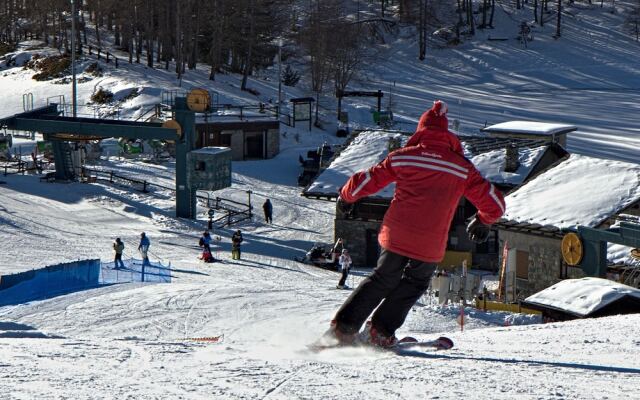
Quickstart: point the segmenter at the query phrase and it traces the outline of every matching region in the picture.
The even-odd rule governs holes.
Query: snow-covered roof
[[[370,168],[384,159],[388,154],[388,144],[390,138],[398,138],[404,146],[409,137],[405,134],[395,132],[376,130],[362,132],[354,138],[347,148],[340,153],[328,168],[324,170],[304,192],[308,195],[329,196],[337,196],[340,189],[354,173]],[[495,141],[489,138],[484,152],[476,150],[478,138],[473,137],[474,145],[470,146],[466,144],[464,136],[461,138],[465,156],[470,159],[483,176],[492,182],[499,184],[518,185],[522,184],[548,148],[548,145],[539,145],[535,147],[518,147],[520,167],[512,173],[503,171],[506,155],[505,141]],[[389,199],[393,197],[395,184],[391,184],[372,197]]]
[[[506,172],[504,169],[506,154],[505,148],[495,150],[468,157],[485,178],[494,183],[503,184],[520,185],[529,175],[532,169],[538,162],[547,149],[547,146],[541,146],[534,148],[518,148],[518,160],[520,164],[518,168],[515,172]]]
[[[551,226],[562,229],[579,226],[597,227],[600,223],[640,200],[640,164],[595,158],[576,154],[572,154],[567,160],[541,174],[513,192],[505,198],[506,210],[503,220]]]
[[[607,242],[607,258],[608,262],[615,265],[618,264],[640,268],[640,259],[636,259],[630,255],[633,247]],[[623,219],[621,220],[617,220],[611,227],[612,228],[619,227],[622,220],[633,223],[640,225],[640,217],[632,215],[623,214],[619,216]]]
[[[630,296],[640,299],[640,290],[632,287],[605,279],[592,277],[577,279],[566,279],[525,299],[525,303],[549,307],[582,317],[586,316],[626,296]]]
[[[232,150],[228,147],[222,147],[211,146],[207,147],[204,147],[196,150],[192,150],[191,153],[200,154],[206,154],[213,155],[231,151]]]
[[[480,130],[489,133],[518,134],[544,136],[550,136],[556,134],[568,133],[577,129],[577,126],[554,123],[549,123],[530,121],[510,121],[489,126]]]
[[[340,189],[354,173],[371,167],[383,160],[388,154],[388,149],[389,139],[399,139],[403,145],[409,137],[401,133],[385,131],[363,131],[354,137],[350,145],[340,152],[340,153],[327,169],[322,172],[305,191],[306,194],[337,196]],[[395,188],[395,184],[390,184],[375,195],[375,197],[388,198],[392,198]]]

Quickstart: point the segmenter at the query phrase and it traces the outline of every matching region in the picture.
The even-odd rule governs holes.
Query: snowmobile
[[[337,271],[339,270],[339,259],[342,249],[342,240],[338,239],[334,246],[333,246],[327,251],[324,244],[318,243],[314,244],[312,248],[306,253],[304,257],[294,257],[294,260],[299,262]]]

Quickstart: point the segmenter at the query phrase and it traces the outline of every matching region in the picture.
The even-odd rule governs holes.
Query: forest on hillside
[[[11,51],[20,40],[37,39],[65,54],[71,53],[72,25],[76,27],[75,45],[77,54],[82,54],[90,46],[107,51],[117,49],[126,53],[130,62],[143,63],[154,68],[174,68],[179,77],[198,63],[211,65],[209,77],[214,80],[217,73],[231,72],[243,74],[241,89],[246,90],[247,77],[260,69],[273,64],[279,56],[282,61],[293,55],[304,57],[309,81],[315,92],[324,91],[330,83],[336,91],[343,90],[377,44],[384,43],[386,36],[401,27],[410,29],[418,44],[416,58],[423,61],[428,55],[429,44],[436,39],[440,45],[453,46],[474,35],[478,30],[495,28],[494,13],[497,7],[526,8],[531,10],[530,24],[555,24],[557,37],[561,37],[564,8],[569,6],[614,7],[616,0],[300,0],[4,0],[0,0],[0,55]],[[627,33],[637,38],[639,34],[640,0],[632,0],[627,11]],[[283,72],[282,79],[285,84],[295,85],[301,73],[288,67]]]

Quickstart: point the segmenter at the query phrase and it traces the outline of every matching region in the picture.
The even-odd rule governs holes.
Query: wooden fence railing
[[[234,224],[252,218],[252,212],[253,208],[249,200],[249,204],[216,196],[216,197],[196,195],[197,200],[206,208],[215,210],[222,211],[222,215],[212,220],[220,228]],[[146,180],[135,179],[119,175],[113,171],[106,171],[84,168],[83,171],[83,181],[90,183],[98,180],[107,181],[112,184],[118,184],[135,188],[147,194],[154,187],[175,192],[175,188],[165,186],[150,182]]]

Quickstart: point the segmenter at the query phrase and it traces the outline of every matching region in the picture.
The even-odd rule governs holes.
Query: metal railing
[[[196,194],[196,199],[200,204],[208,209],[222,211],[224,214],[212,220],[220,228],[238,223],[252,218],[253,214],[253,207],[250,201],[245,203],[217,196],[213,197],[206,191],[206,195]],[[106,171],[87,168],[83,168],[81,178],[82,182],[91,183],[99,180],[134,188],[144,193],[149,193],[154,187],[165,190],[175,192],[175,188],[164,186],[144,180],[131,178],[120,175],[113,171]]]

